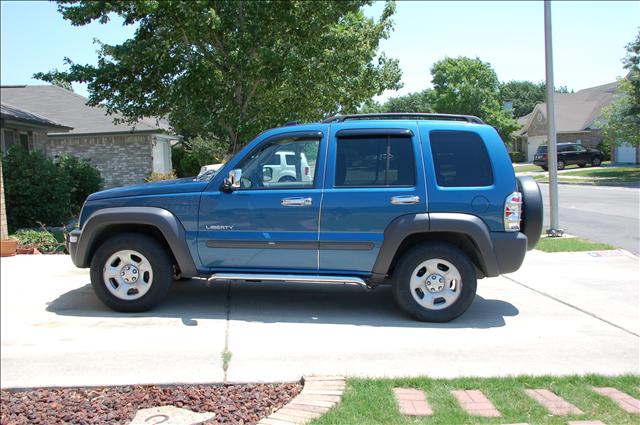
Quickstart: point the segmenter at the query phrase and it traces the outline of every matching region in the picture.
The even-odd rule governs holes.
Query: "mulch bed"
[[[172,405],[198,412],[214,412],[217,416],[204,424],[256,424],[259,420],[285,405],[301,391],[302,385],[298,383],[273,385],[269,384],[260,384],[209,386],[204,385],[163,387],[155,386],[129,386],[98,388],[47,388],[28,390],[1,390],[0,425],[24,424],[126,424],[133,419],[138,409]]]

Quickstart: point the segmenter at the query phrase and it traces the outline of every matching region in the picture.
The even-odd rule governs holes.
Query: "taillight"
[[[519,192],[514,192],[505,199],[504,208],[504,214],[503,218],[504,222],[504,227],[505,231],[510,231],[514,232],[520,230],[520,226],[522,205],[522,194]]]
[[[543,158],[544,160],[548,160],[548,154],[544,154]]]
[[[305,175],[309,176],[310,174],[310,168],[311,167],[307,166],[305,168]]]

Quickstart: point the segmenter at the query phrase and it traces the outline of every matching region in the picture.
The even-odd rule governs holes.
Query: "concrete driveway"
[[[1,382],[3,387],[153,383],[187,383],[257,381],[294,381],[304,374],[344,374],[350,376],[406,376],[427,375],[437,377],[506,375],[510,374],[639,373],[640,328],[638,278],[638,258],[617,251],[611,256],[593,256],[587,253],[549,254],[533,251],[520,271],[512,275],[479,281],[478,297],[465,315],[450,324],[417,323],[406,317],[394,304],[389,287],[368,291],[357,288],[299,284],[223,283],[210,284],[198,280],[175,284],[166,303],[150,313],[130,315],[115,313],[102,306],[91,291],[87,270],[75,269],[67,256],[20,256],[1,260]],[[227,371],[223,370],[222,352],[232,353]]]

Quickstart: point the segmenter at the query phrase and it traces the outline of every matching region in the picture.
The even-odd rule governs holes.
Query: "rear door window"
[[[442,187],[466,187],[489,186],[493,184],[493,176],[491,164],[484,142],[480,136],[474,132],[460,131],[441,131],[437,130],[430,132],[429,136],[435,169],[437,184]]]
[[[337,147],[335,182],[335,187],[370,187],[374,186],[391,187],[415,186],[415,171],[412,141],[411,137],[371,136],[369,137],[352,137],[338,138]]]

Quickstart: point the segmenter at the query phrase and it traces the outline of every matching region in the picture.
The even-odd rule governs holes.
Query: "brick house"
[[[589,147],[596,148],[603,138],[600,128],[602,119],[602,109],[612,102],[618,83],[616,82],[581,90],[574,93],[555,93],[557,143],[577,143]],[[515,133],[519,140],[515,147],[517,151],[525,152],[528,162],[533,161],[533,157],[539,145],[546,144],[548,140],[547,133],[546,103],[538,103],[530,114],[517,119],[523,127]],[[623,162],[636,163],[640,162],[640,149],[625,146],[621,146],[612,150],[612,161],[617,162]]]
[[[107,116],[105,108],[88,106],[86,98],[59,87],[48,85],[23,85],[19,86],[1,86],[0,95],[3,106],[10,107],[62,126],[64,128],[50,129],[45,132],[22,128],[10,123],[2,126],[2,153],[13,144],[19,143],[31,150],[40,150],[51,158],[67,154],[88,160],[101,173],[106,188],[141,183],[153,172],[167,173],[172,171],[171,154],[171,146],[181,138],[171,133],[168,124],[162,120],[147,118],[141,120],[133,125],[113,123],[113,119],[121,116],[117,114]]]

